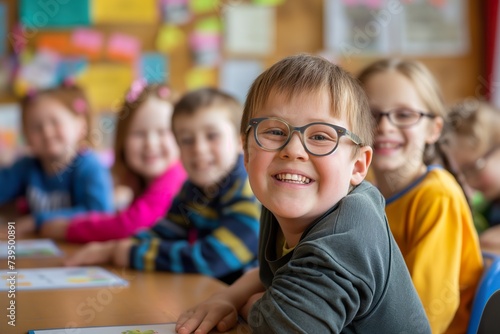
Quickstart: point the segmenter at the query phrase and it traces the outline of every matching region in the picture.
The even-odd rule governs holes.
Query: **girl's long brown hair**
[[[174,91],[166,84],[151,84],[144,87],[141,92],[131,99],[129,91],[117,115],[115,131],[114,152],[115,161],[111,169],[116,184],[120,184],[129,186],[133,189],[141,189],[145,186],[143,178],[131,170],[126,162],[125,155],[125,141],[132,121],[137,111],[149,98],[153,97],[174,105],[179,97],[178,93]]]

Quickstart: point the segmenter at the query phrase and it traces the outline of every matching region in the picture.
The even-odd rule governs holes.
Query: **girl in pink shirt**
[[[165,85],[148,85],[141,80],[133,83],[117,116],[115,144],[115,161],[112,170],[116,182],[133,190],[134,198],[131,204],[120,212],[109,214],[94,212],[76,216],[71,219],[56,219],[45,224],[40,230],[41,236],[57,239],[64,239],[71,242],[80,242],[101,241],[124,238],[133,235],[140,230],[152,226],[170,207],[173,199],[186,179],[186,174],[179,160],[179,151],[171,130],[171,117],[173,105],[178,97]]]

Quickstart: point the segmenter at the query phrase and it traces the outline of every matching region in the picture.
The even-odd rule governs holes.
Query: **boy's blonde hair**
[[[149,98],[155,98],[173,104],[178,100],[179,94],[171,89],[167,84],[154,84],[146,85],[145,83],[144,87],[140,87],[135,91],[131,88],[126,97],[117,115],[116,122],[114,148],[114,155],[115,159],[111,170],[116,183],[136,186],[136,182],[142,183],[141,177],[131,170],[125,160],[125,144],[130,125],[137,111]],[[129,178],[135,176],[135,181]]]
[[[372,145],[373,139],[374,126],[367,98],[363,89],[355,78],[338,66],[321,57],[305,54],[299,54],[282,59],[258,76],[250,88],[244,108],[240,129],[240,133],[245,139],[248,125],[250,120],[258,110],[262,109],[271,96],[276,94],[283,95],[286,99],[304,94],[315,94],[319,96],[326,88],[330,98],[332,116],[346,120],[351,131],[360,137],[363,145]],[[244,146],[246,150],[247,142],[244,138]]]
[[[242,114],[242,108],[240,103],[232,96],[216,88],[201,88],[187,93],[175,104],[172,117],[172,126],[175,135],[175,121],[177,117],[182,115],[187,116],[192,116],[202,109],[215,107],[219,108],[227,113],[228,117],[234,125],[237,133],[237,131],[240,125]]]
[[[443,137],[444,144],[447,144],[448,135],[454,134],[462,137],[467,138],[467,144],[470,148],[474,148],[479,151],[485,151],[492,147],[500,144],[500,132],[497,130],[500,129],[500,111],[487,102],[474,99],[468,99],[451,107],[448,116]]]
[[[425,65],[418,61],[409,59],[404,59],[390,58],[380,60],[375,62],[363,69],[358,78],[362,84],[365,84],[369,78],[376,74],[391,71],[395,71],[407,78],[414,86],[420,98],[424,104],[428,112],[432,115],[439,116],[446,120],[446,110],[440,87],[432,74]],[[443,159],[441,150],[435,145],[426,145],[424,153],[424,163],[429,164],[439,162]]]
[[[23,132],[26,133],[26,113],[40,98],[47,97],[55,100],[62,104],[66,108],[75,115],[84,119],[86,123],[86,131],[83,139],[85,147],[90,147],[94,146],[90,139],[91,117],[92,111],[88,100],[82,88],[76,85],[68,83],[54,88],[31,92],[20,100],[21,110],[21,121]]]

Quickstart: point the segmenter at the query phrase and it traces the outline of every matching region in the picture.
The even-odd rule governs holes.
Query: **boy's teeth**
[[[393,143],[379,143],[378,142],[377,147],[382,148],[395,148],[397,145]]]
[[[307,184],[311,182],[312,181],[308,178],[304,176],[296,174],[284,173],[282,174],[277,174],[276,177],[278,180],[288,182],[294,183]]]

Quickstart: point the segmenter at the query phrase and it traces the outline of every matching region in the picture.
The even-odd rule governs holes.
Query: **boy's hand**
[[[40,236],[53,239],[64,240],[66,239],[66,234],[69,224],[69,220],[65,219],[57,219],[59,220],[48,221],[44,222],[40,229]]]
[[[226,300],[222,294],[216,294],[204,302],[182,313],[177,321],[176,328],[176,332],[180,334],[187,334],[191,333],[200,334],[206,334],[215,327],[221,332],[224,332],[230,329],[236,325],[238,320],[238,309],[232,304],[230,300]]]
[[[79,266],[86,265],[103,264],[110,263],[113,259],[114,254],[117,247],[117,241],[108,241],[106,242],[92,242],[84,246],[84,247],[71,257],[64,261],[65,266]]]

